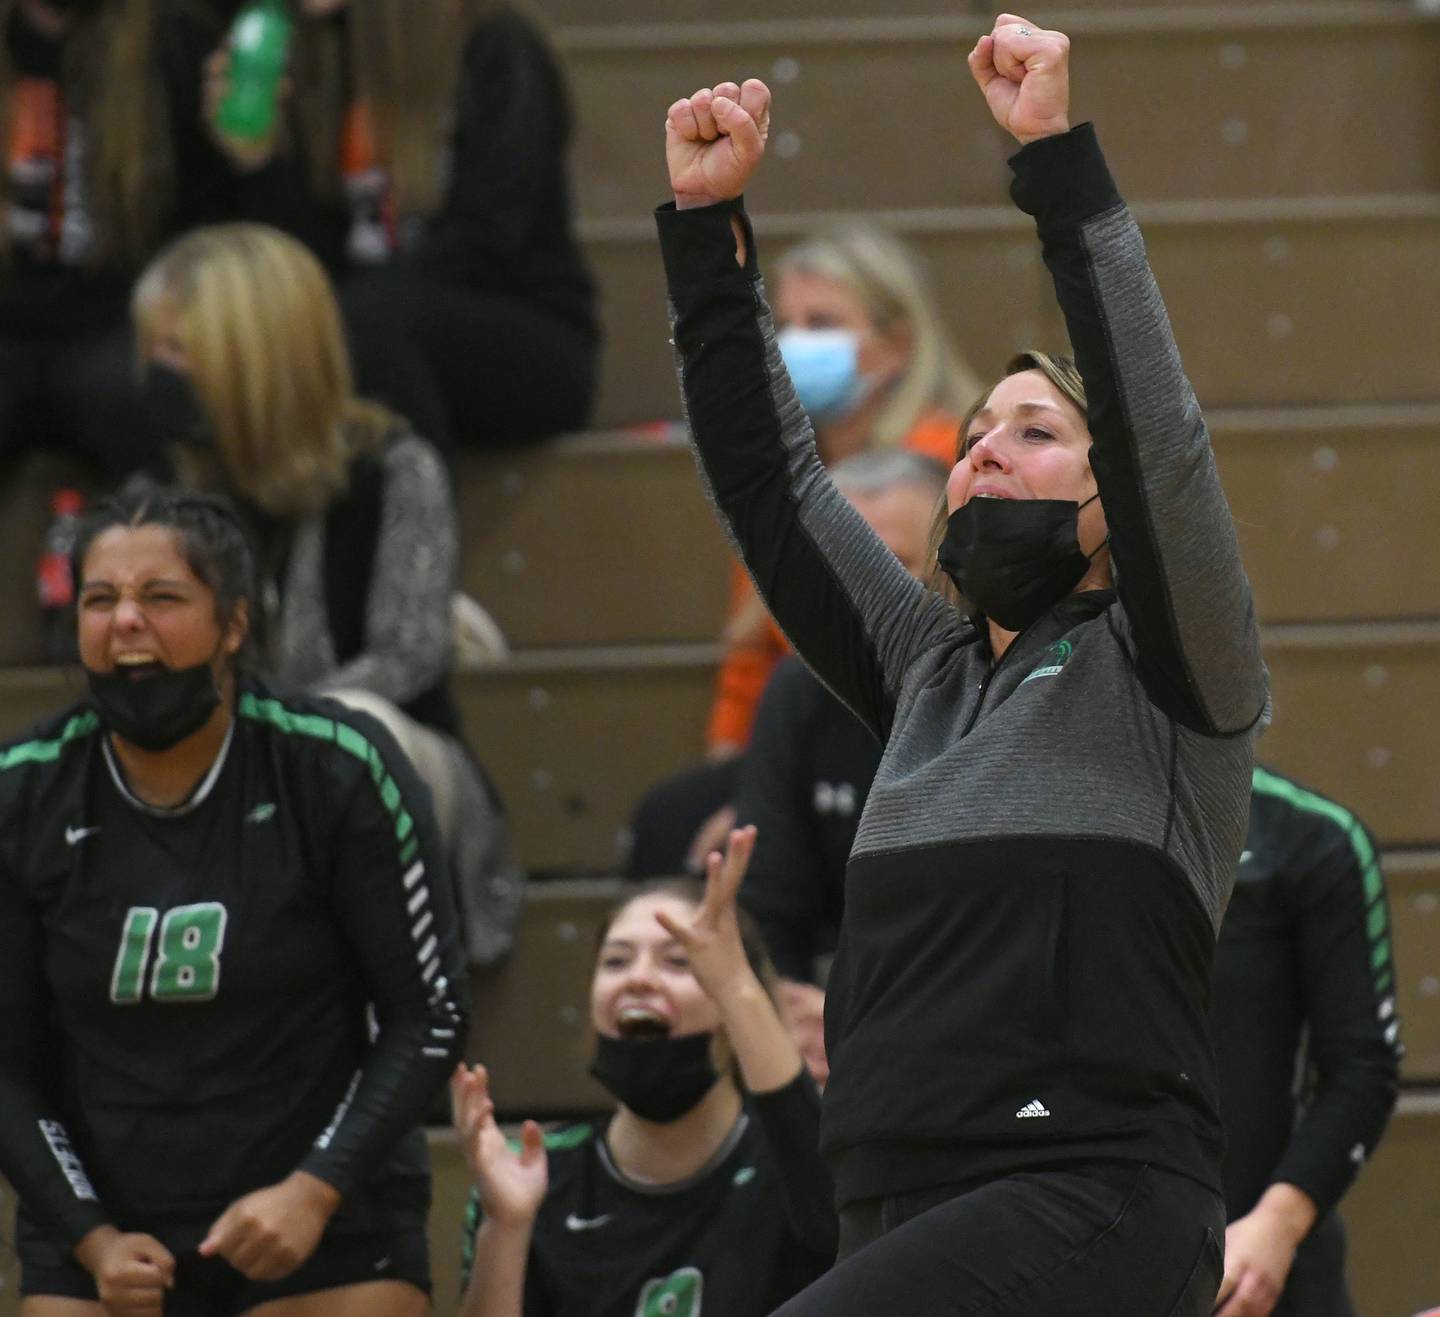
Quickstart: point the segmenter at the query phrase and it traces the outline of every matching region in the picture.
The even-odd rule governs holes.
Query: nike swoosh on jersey
[[[606,1214],[592,1218],[583,1218],[571,1212],[567,1217],[565,1223],[567,1229],[573,1231],[581,1231],[599,1228],[605,1225],[611,1218],[612,1214]]]
[[[78,828],[67,825],[65,832],[65,839],[68,845],[74,846],[86,838],[101,831],[99,826],[87,826]]]

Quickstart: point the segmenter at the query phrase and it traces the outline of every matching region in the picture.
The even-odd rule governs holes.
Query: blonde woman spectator
[[[780,349],[802,402],[814,421],[818,453],[827,466],[872,447],[903,447],[953,465],[961,416],[981,393],[982,384],[958,354],[944,326],[915,254],[893,234],[869,224],[849,223],[801,240],[780,259],[775,285],[775,310]],[[761,692],[776,662],[790,649],[738,565],[734,573],[730,614],[725,633],[726,650],[706,738],[713,758],[724,758],[746,744]]]
[[[260,225],[227,225],[192,233],[161,253],[136,285],[134,310],[152,423],[158,434],[177,445],[181,474],[192,484],[229,493],[249,516],[259,544],[264,608],[262,642],[266,666],[281,684],[335,694],[377,716],[396,736],[435,796],[436,813],[460,886],[471,960],[492,961],[507,949],[520,894],[519,877],[503,864],[503,820],[493,790],[463,745],[450,685],[452,658],[451,608],[457,572],[458,523],[451,485],[439,455],[398,416],[355,395],[335,298],[320,263],[294,238]]]
[[[195,6],[162,6],[159,0],[0,0],[0,314],[0,455],[9,460],[29,445],[76,454],[92,463],[101,477],[117,481],[157,459],[138,407],[126,300],[136,272],[164,241],[193,226],[251,214],[274,181],[269,170],[234,173],[214,150],[201,125],[198,61],[215,39],[215,21]]]

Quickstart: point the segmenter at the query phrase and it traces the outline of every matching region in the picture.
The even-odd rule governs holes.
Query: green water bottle
[[[277,114],[280,85],[286,66],[294,25],[286,0],[253,0],[238,13],[230,33],[229,90],[218,107],[218,126],[224,134],[246,142],[261,141],[273,131]]]

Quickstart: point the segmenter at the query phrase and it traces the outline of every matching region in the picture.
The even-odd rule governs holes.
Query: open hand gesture
[[[763,156],[769,129],[771,93],[765,83],[751,78],[741,86],[727,81],[712,88],[703,88],[671,105],[666,117],[666,156],[672,190],[679,209],[708,205],[740,195]]]
[[[1015,14],[998,14],[992,33],[981,37],[967,61],[997,123],[1023,144],[1069,130],[1069,39],[1061,32],[1044,30]]]
[[[742,943],[736,912],[736,898],[754,850],[756,830],[753,825],[731,831],[724,856],[717,849],[706,856],[706,881],[703,899],[688,918],[678,919],[663,911],[656,911],[656,920],[684,947],[694,976],[708,995],[722,1005],[727,995],[754,978]]]
[[[462,1063],[451,1078],[450,1087],[454,1126],[479,1193],[481,1206],[487,1220],[506,1228],[528,1228],[535,1220],[548,1188],[548,1164],[541,1130],[534,1120],[526,1121],[522,1128],[519,1153],[512,1150],[494,1119],[494,1104],[488,1092],[488,1074],[484,1066],[465,1067]]]

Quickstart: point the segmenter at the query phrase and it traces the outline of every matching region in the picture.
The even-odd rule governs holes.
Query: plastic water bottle
[[[275,128],[281,81],[285,71],[294,25],[286,0],[254,0],[239,12],[230,30],[229,90],[218,107],[217,120],[222,133],[251,143],[263,139]]]
[[[37,594],[43,618],[43,642],[46,661],[52,663],[73,663],[76,658],[74,611],[76,592],[71,559],[85,503],[84,496],[74,488],[59,488],[51,496],[52,520],[44,538],[37,564],[36,580]]]

